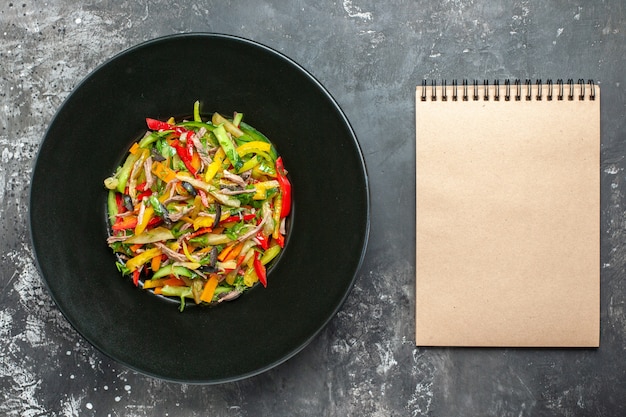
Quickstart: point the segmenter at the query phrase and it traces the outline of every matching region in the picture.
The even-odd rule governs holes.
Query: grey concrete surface
[[[0,415],[13,416],[436,416],[617,416],[626,414],[626,219],[626,158],[625,108],[626,104],[626,7],[623,1],[449,0],[440,1],[408,0],[263,0],[256,2],[219,1],[3,0],[0,4]],[[191,31],[227,33],[253,39],[288,55],[318,78],[342,106],[359,138],[370,174],[372,222],[369,247],[354,288],[338,315],[306,349],[285,363],[261,375],[243,381],[215,386],[184,385],[156,380],[128,370],[92,348],[66,322],[45,290],[35,265],[28,232],[28,189],[34,160],[48,122],[73,88],[97,66],[128,47],[159,36]],[[601,299],[601,347],[597,349],[478,349],[416,348],[414,343],[415,199],[414,91],[423,79],[571,78],[594,79],[602,88],[602,126]],[[520,120],[519,128],[532,121]]]

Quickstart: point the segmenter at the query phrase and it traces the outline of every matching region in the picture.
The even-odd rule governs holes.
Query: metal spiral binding
[[[527,101],[542,101],[545,97],[546,101],[573,101],[577,99],[580,101],[596,99],[595,81],[591,80],[578,79],[576,83],[571,78],[566,81],[557,78],[556,89],[552,79],[547,79],[544,84],[541,79],[536,79],[534,85],[531,79],[525,79],[523,83],[520,79],[514,79],[512,83],[510,79],[504,80],[504,101]],[[479,80],[474,79],[471,83],[466,79],[461,80],[461,90],[457,79],[453,79],[451,83],[452,89],[452,95],[448,96],[448,81],[443,79],[439,85],[441,93],[441,101],[459,101],[481,101],[479,90],[480,85]],[[502,96],[500,90],[500,80],[496,79],[491,83],[487,80],[483,80],[482,85],[483,92],[482,101],[500,101]],[[427,80],[422,80],[421,101],[438,101],[437,81],[431,79],[429,87]],[[579,94],[575,97],[575,84],[579,85]],[[494,86],[493,97],[490,96],[490,86]],[[427,94],[430,86],[430,98]]]

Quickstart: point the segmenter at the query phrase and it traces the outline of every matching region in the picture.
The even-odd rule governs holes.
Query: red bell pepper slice
[[[123,199],[122,195],[119,193],[115,193],[115,196],[117,208],[117,213],[119,214],[123,213],[127,211],[125,205],[124,207]]]
[[[137,223],[137,219],[132,217],[120,217],[116,219],[116,221],[112,226],[112,230],[117,231],[119,231],[133,228],[135,227]]]
[[[260,252],[255,251],[253,265],[256,274],[258,278],[260,283],[265,287],[267,287],[267,281],[266,270],[265,266],[261,263],[260,258],[261,255]]]
[[[137,198],[140,202],[144,197],[148,197],[152,195],[152,191],[153,190],[149,189],[145,191],[144,191],[137,195]]]
[[[146,191],[146,189],[147,181],[146,183],[145,181],[140,184],[139,184],[134,188],[138,191],[141,192]]]
[[[174,126],[162,121],[155,119],[150,118],[146,118],[146,122],[149,129],[152,130],[173,130]]]
[[[261,247],[265,250],[269,249],[269,244],[270,240],[269,239],[263,232],[264,231],[259,231],[256,236],[256,239]]]
[[[190,234],[185,236],[185,239],[188,240],[194,238],[203,234],[211,232],[213,230],[212,227],[203,227],[205,228],[201,228],[194,232],[190,233]]]
[[[289,181],[286,176],[282,159],[282,157],[277,157],[275,165],[277,175],[277,179],[282,196],[282,205],[281,209],[280,218],[288,217],[291,207],[291,185]]]
[[[159,120],[150,118],[146,118],[146,123],[149,129],[154,131],[165,130],[172,130],[179,135],[185,132],[188,132],[188,130],[182,127],[173,125]]]
[[[135,286],[138,286],[139,282],[139,279],[140,273],[139,269],[135,269],[137,270],[133,271],[133,282]]]
[[[238,215],[234,215],[220,221],[219,224],[229,223],[234,222],[238,222],[242,220],[244,221],[248,221],[253,219],[257,216],[254,214],[248,213],[250,214],[245,214],[242,216]]]
[[[113,224],[112,229],[114,231],[120,231],[130,229],[134,229],[137,225],[138,221],[136,217],[123,217],[117,219],[116,223]],[[159,217],[154,217],[149,220],[147,227],[155,226],[163,220]]]
[[[278,244],[281,248],[284,248],[285,242],[284,235],[283,235],[280,233],[279,233],[277,238],[275,239]]]
[[[173,145],[181,160],[187,168],[191,174],[195,176],[197,171],[194,167],[192,163],[192,157],[190,153],[188,148],[184,147],[179,144],[174,144],[176,145]]]

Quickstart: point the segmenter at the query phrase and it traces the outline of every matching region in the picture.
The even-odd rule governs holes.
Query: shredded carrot
[[[135,244],[130,246],[130,250],[134,253],[136,253],[138,249],[139,249],[144,245],[142,244]]]
[[[215,291],[216,288],[218,284],[218,279],[216,275],[212,274],[206,284],[201,295],[200,299],[205,302],[209,303],[212,301]]]
[[[162,291],[163,287],[156,287],[154,290],[154,294],[158,294],[156,295],[162,294]]]

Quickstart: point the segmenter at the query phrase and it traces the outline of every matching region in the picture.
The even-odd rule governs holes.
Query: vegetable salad
[[[285,244],[285,223],[291,209],[291,186],[281,158],[268,138],[244,121],[242,113],[235,113],[231,119],[214,112],[210,120],[203,120],[196,101],[192,120],[183,121],[146,119],[148,131],[143,137],[132,145],[124,162],[104,183],[109,192],[107,206],[110,231],[107,243],[117,256],[117,267],[123,275],[131,276],[135,285],[164,296],[180,298],[180,311],[185,308],[185,300],[192,300],[197,304],[210,304],[233,300],[257,283],[267,287],[267,265],[279,255]]]

